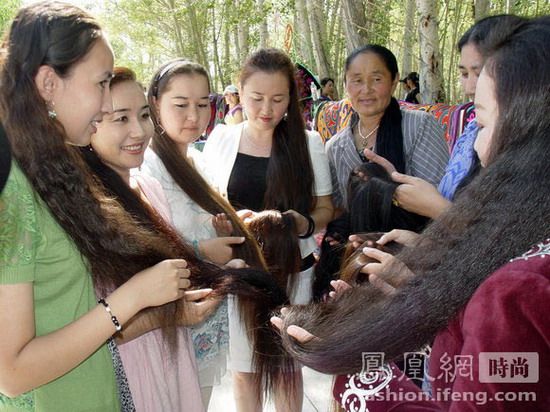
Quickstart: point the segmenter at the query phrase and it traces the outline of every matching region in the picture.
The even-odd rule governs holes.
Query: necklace
[[[379,124],[374,128],[365,136],[362,134],[361,129],[361,121],[359,118],[358,128],[358,132],[363,144],[363,148],[365,148],[367,146],[368,140],[378,129],[379,128]],[[374,145],[375,144],[371,145],[374,146]]]

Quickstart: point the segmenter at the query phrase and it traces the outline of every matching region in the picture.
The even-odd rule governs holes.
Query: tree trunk
[[[333,4],[332,3],[333,8],[325,10],[324,14],[328,17],[328,25],[327,23],[328,31],[327,30],[328,36],[324,36],[327,41],[329,36],[332,37],[332,42],[328,43],[329,47],[328,49],[329,51],[333,50],[334,43],[339,41],[340,36],[333,37],[336,32],[337,32],[336,28],[336,24],[338,24],[340,28],[342,19],[340,18],[341,0],[335,0]],[[330,4],[327,2],[327,6]],[[329,10],[331,11],[329,14]]]
[[[475,22],[481,19],[486,16],[487,16],[489,9],[490,4],[490,0],[475,0],[474,13]]]
[[[172,16],[173,22],[173,27],[175,39],[175,51],[178,56],[184,55],[184,48],[183,46],[184,42],[183,35],[179,20],[178,20],[174,2],[175,1],[171,0],[168,5]]]
[[[267,17],[265,14],[260,24],[259,30],[260,40],[260,47],[263,48],[267,48],[269,43],[269,37],[267,21]],[[265,0],[258,0],[258,9],[262,11],[263,13],[264,3]]]
[[[368,43],[366,27],[365,6],[362,0],[342,0],[342,11],[343,23],[346,35],[346,42],[348,53],[352,52],[355,49]]]
[[[415,22],[415,0],[407,0],[404,32],[403,41],[403,50],[401,70],[401,77],[405,76],[413,70],[412,63],[413,48],[415,28],[414,26]]]
[[[191,28],[192,36],[193,41],[195,45],[194,49],[197,62],[204,66],[204,67],[208,68],[208,60],[205,52],[206,48],[203,46],[202,39],[202,33],[199,29],[199,24],[197,20],[197,16],[195,6],[192,0],[187,0],[187,11]]]
[[[420,70],[420,86],[423,103],[430,103],[441,102],[445,100],[444,95],[442,73],[440,63],[441,59],[440,57],[438,31],[437,6],[435,0],[416,0],[420,16],[419,27]]]
[[[301,43],[300,49],[306,52],[301,56],[308,59],[307,64],[308,66],[312,65],[315,61],[313,54],[313,49],[311,37],[311,30],[309,22],[307,5],[306,0],[295,0],[297,18],[299,29],[295,30],[295,34],[300,36],[295,39]]]
[[[230,38],[231,40],[230,34],[229,19],[224,19],[223,25],[224,39],[224,43],[223,62],[224,72],[223,70],[224,75],[223,82],[224,86],[232,81],[232,79],[228,79],[227,72],[231,66],[231,59]],[[227,11],[227,7],[223,9]]]
[[[241,13],[240,14],[241,17],[237,26],[237,30],[239,42],[240,50],[239,56],[240,60],[240,64],[245,61],[249,53],[249,25],[248,20],[242,9],[243,5],[241,1],[238,2],[238,9]]]
[[[308,16],[310,25],[314,56],[317,70],[317,75],[322,78],[330,75],[331,71],[325,52],[325,45],[321,34],[323,29],[321,23],[318,19],[318,14],[314,10],[316,4],[310,0],[306,0],[307,9],[309,10]]]
[[[219,54],[218,43],[220,38],[221,32],[217,30],[216,21],[216,12],[215,8],[212,8],[212,33],[213,45],[214,71],[214,76],[212,84],[213,90],[218,90],[219,86],[226,86],[224,79],[223,73],[221,67]],[[223,19],[219,22],[222,23]]]

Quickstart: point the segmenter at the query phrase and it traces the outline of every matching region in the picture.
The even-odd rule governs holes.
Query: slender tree
[[[401,71],[402,75],[406,75],[412,71],[413,71],[412,59],[413,57],[413,47],[415,36],[415,12],[416,14],[415,0],[407,0],[406,4],[405,25],[403,33],[403,45],[402,60]]]
[[[474,11],[474,16],[476,21],[479,20],[484,17],[487,16],[489,10],[490,4],[490,0],[475,0]]]
[[[368,37],[366,27],[365,6],[362,0],[342,0],[342,11],[343,25],[345,29],[346,44],[348,53],[361,46],[368,43]]]
[[[325,53],[325,44],[322,35],[323,30],[321,20],[320,22],[318,11],[315,10],[318,8],[314,1],[310,0],[305,0],[306,6],[309,14],[307,14],[311,30],[311,35],[313,47],[313,53],[316,64],[317,74],[321,77],[325,77],[330,75],[332,71]]]
[[[420,85],[422,96],[422,101],[428,103],[445,101],[442,76],[439,46],[437,4],[435,0],[416,0],[417,7],[420,15],[419,26],[420,69]]]

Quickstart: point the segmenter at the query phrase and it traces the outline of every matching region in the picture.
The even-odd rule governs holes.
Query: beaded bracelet
[[[306,215],[301,215],[304,216],[308,221],[308,228],[305,234],[297,236],[301,239],[306,239],[313,235],[315,228],[315,223],[312,217],[308,214]]]
[[[117,332],[119,332],[123,329],[120,323],[114,314],[113,314],[109,305],[104,299],[99,299],[98,302],[99,303],[103,305],[106,311],[110,317],[112,322],[114,325]]]

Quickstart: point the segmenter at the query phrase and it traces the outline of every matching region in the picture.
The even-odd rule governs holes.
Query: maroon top
[[[436,336],[429,359],[429,378],[431,382],[431,396],[423,392],[394,365],[385,365],[372,374],[339,376],[334,386],[334,396],[346,411],[492,411],[550,411],[550,238],[496,271],[481,284],[465,307],[447,327]]]

